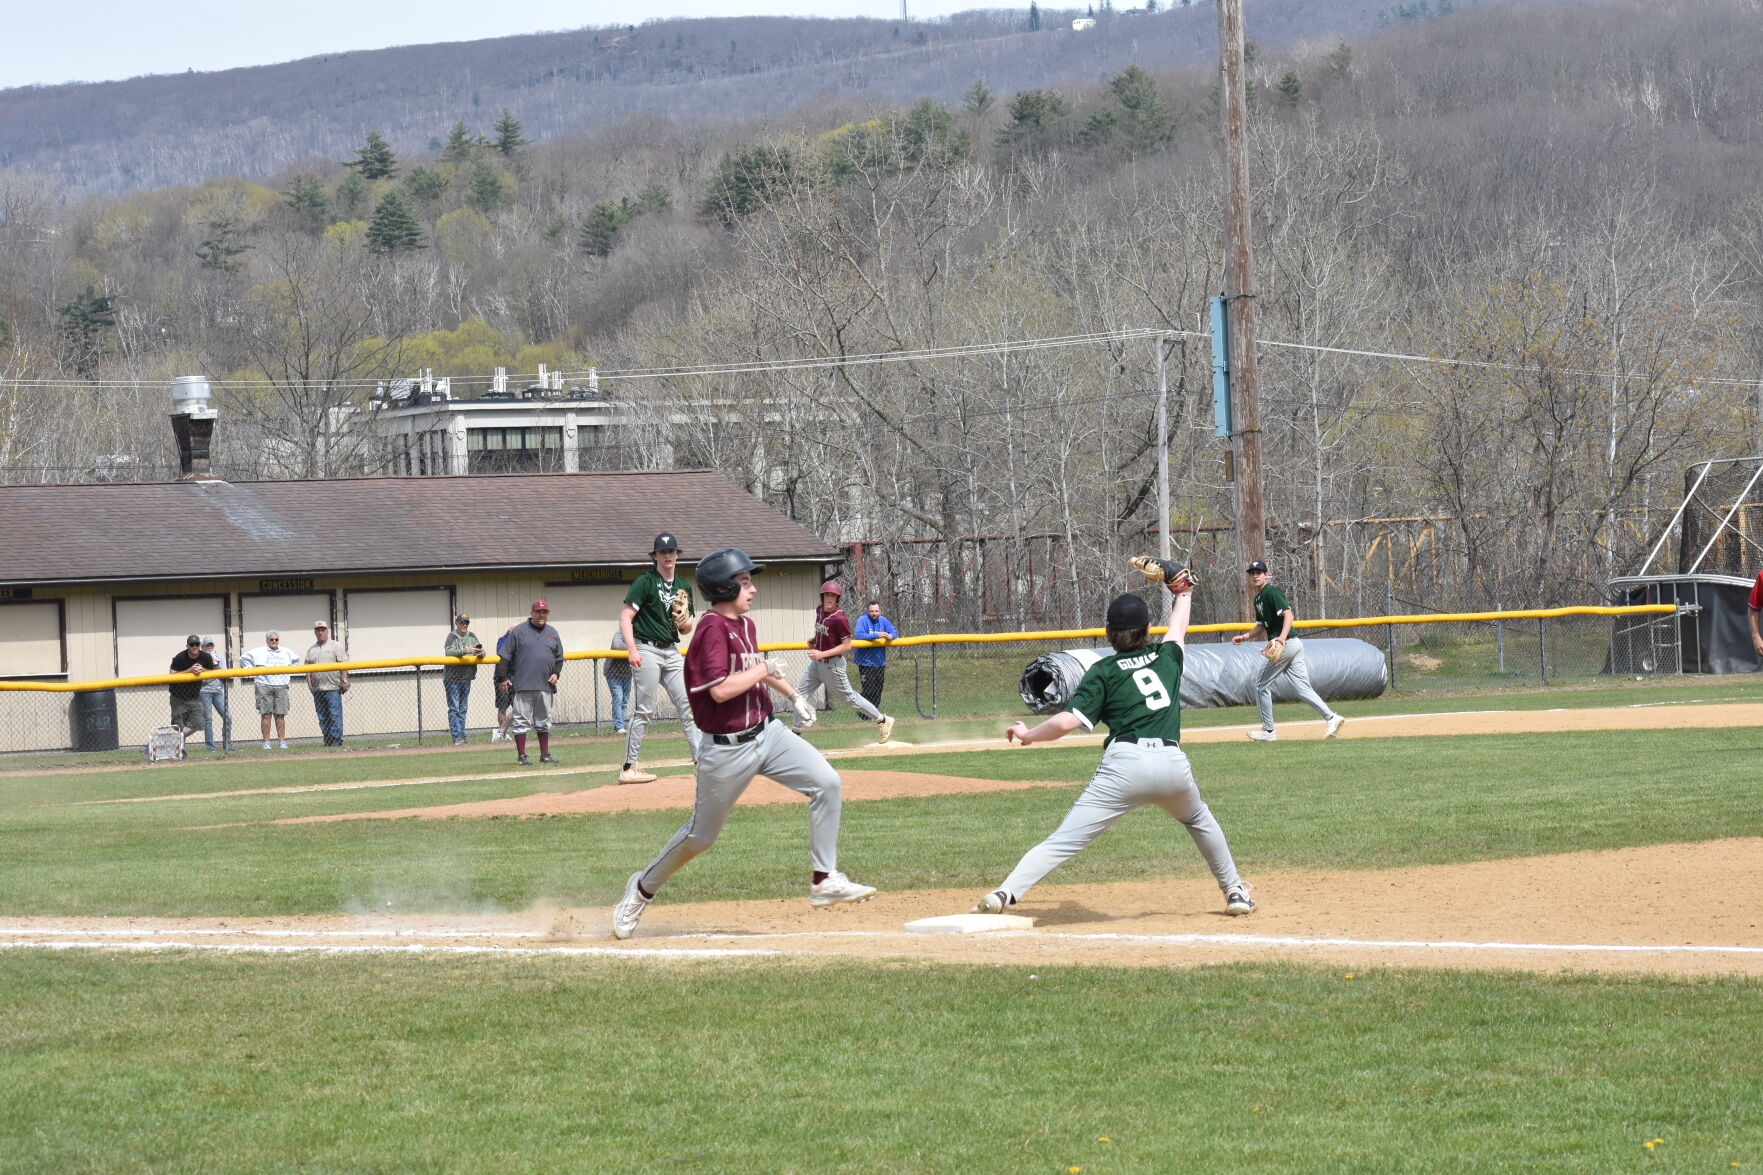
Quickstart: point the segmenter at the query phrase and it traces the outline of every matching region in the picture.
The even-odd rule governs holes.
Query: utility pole
[[[1160,334],[1154,339],[1155,351],[1155,367],[1158,396],[1156,418],[1158,452],[1157,481],[1159,556],[1168,560],[1172,555],[1172,541],[1170,533],[1170,500],[1168,434],[1168,391],[1166,369],[1166,336]]]
[[[1235,429],[1233,440],[1235,504],[1242,562],[1266,558],[1254,280],[1250,218],[1242,0],[1218,0],[1223,124],[1226,224],[1224,297],[1228,324],[1230,387]],[[1253,599],[1238,567],[1242,616],[1249,616]]]

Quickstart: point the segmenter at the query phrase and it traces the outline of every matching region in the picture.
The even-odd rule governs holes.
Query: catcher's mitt
[[[1180,593],[1197,585],[1197,576],[1192,569],[1178,562],[1155,557],[1140,555],[1128,559],[1129,565],[1153,582],[1167,585],[1172,592]]]
[[[681,588],[675,591],[670,607],[671,614],[676,626],[690,618],[690,595],[686,589]]]
[[[1286,645],[1283,640],[1276,638],[1267,643],[1260,651],[1262,656],[1271,662],[1278,663],[1283,659],[1286,651]]]

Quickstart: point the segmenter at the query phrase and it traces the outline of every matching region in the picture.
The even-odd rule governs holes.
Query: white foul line
[[[777,956],[784,952],[758,949],[667,949],[610,947],[512,947],[408,944],[388,945],[347,944],[231,944],[169,940],[145,942],[88,941],[0,941],[0,949],[136,951],[204,950],[231,953],[420,954],[538,956],[601,956],[663,958],[716,958]]]

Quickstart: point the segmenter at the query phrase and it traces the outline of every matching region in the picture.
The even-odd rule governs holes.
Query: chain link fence
[[[1388,665],[1391,690],[1406,693],[1490,690],[1517,684],[1582,683],[1602,679],[1668,676],[1682,671],[1678,613],[1605,608],[1600,614],[1397,617],[1390,623],[1303,627],[1303,637],[1351,637],[1379,647]],[[1019,717],[1026,712],[1018,689],[1025,666],[1043,652],[1103,646],[1101,637],[1068,632],[985,638],[957,635],[905,638],[889,649],[880,707],[897,718],[964,719]],[[0,754],[45,751],[112,752],[142,747],[153,731],[172,722],[171,678],[150,678],[104,683],[82,690],[28,683],[0,683]],[[410,662],[374,662],[350,671],[350,688],[342,697],[345,746],[445,746],[452,742],[443,658]],[[188,738],[189,753],[246,753],[281,752],[282,734],[272,720],[266,741],[250,670],[232,670],[203,712],[209,728]],[[619,728],[608,671],[617,653],[570,653],[553,705],[553,727],[562,737],[610,736]],[[492,664],[479,665],[464,706],[464,733],[469,742],[481,743],[500,727]],[[285,731],[290,748],[323,745],[318,716],[310,691],[296,668],[289,688]],[[659,692],[652,733],[676,730],[679,716],[665,690]],[[1224,641],[1241,626],[1203,625],[1190,632],[1190,643]],[[806,649],[784,648],[771,653],[787,663],[793,683],[808,665]],[[841,699],[829,717],[836,724],[857,720]],[[863,689],[859,667],[847,664],[852,686]],[[816,699],[824,712],[830,707],[824,692]]]

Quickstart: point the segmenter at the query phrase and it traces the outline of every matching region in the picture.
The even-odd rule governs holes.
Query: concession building
[[[440,655],[453,615],[464,612],[487,647],[543,597],[568,651],[608,648],[624,597],[659,531],[678,535],[686,577],[698,557],[720,546],[741,546],[766,568],[754,617],[765,640],[801,640],[807,635],[820,581],[841,561],[841,551],[711,470],[386,478],[232,483],[199,476],[171,483],[0,486],[0,680],[72,682],[163,673],[190,633],[215,637],[232,667],[273,628],[297,654],[311,645],[313,622],[324,619],[356,660]],[[415,675],[410,669],[357,671],[345,703],[345,736],[446,729],[439,667]],[[68,747],[79,694],[0,692],[0,751]],[[598,662],[571,662],[558,697],[557,718],[567,724],[610,719]],[[163,685],[118,690],[115,730],[125,746],[168,719]],[[472,693],[468,725],[478,732],[494,721],[491,669],[484,668]],[[256,721],[248,682],[232,687],[237,742],[255,741]],[[315,716],[296,677],[289,737],[316,736]]]

